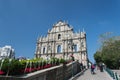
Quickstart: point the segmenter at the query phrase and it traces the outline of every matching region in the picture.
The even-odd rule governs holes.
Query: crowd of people
[[[98,65],[91,63],[89,63],[89,67],[88,65],[89,69],[91,69],[91,74],[95,74],[95,69],[100,70],[100,72],[103,72],[105,67],[105,64],[101,62],[102,63],[96,64]]]

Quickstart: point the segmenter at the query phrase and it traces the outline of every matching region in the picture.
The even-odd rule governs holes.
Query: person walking
[[[100,63],[100,72],[103,72],[105,64],[104,63]]]
[[[89,62],[88,67],[90,70],[91,66],[91,63]]]
[[[95,74],[94,69],[95,69],[95,65],[93,63],[91,66],[91,74]]]

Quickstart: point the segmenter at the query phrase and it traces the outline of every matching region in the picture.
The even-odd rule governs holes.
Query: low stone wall
[[[68,64],[62,64],[58,66],[50,67],[52,68],[45,69],[38,71],[23,75],[19,76],[2,76],[1,74],[0,79],[1,80],[67,80],[71,77],[79,72],[80,72],[80,66],[78,62],[77,61],[73,61],[75,62],[72,62]]]

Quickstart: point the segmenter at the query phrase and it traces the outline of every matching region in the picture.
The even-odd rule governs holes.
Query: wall
[[[0,76],[0,80],[67,80],[71,77],[79,72],[80,72],[80,67],[78,62],[77,61],[73,61],[75,62],[72,62],[66,65],[62,64],[58,66],[56,66],[46,69],[34,72],[20,76]]]

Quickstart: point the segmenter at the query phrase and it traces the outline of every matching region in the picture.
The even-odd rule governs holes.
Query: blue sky
[[[99,35],[104,33],[107,32],[113,32],[114,35],[118,36],[120,33],[120,0],[0,0],[0,47],[2,47],[6,45],[11,45],[15,50],[17,58],[19,56],[23,56],[33,58],[34,56],[35,51],[36,47],[36,43],[38,36],[45,35],[47,34],[48,29],[51,29],[53,24],[60,20],[66,21],[71,25],[74,27],[74,31],[78,32],[80,28],[81,32],[83,28],[84,28],[87,35],[88,56],[91,61],[95,61],[93,59],[93,55],[99,47],[98,41]]]

